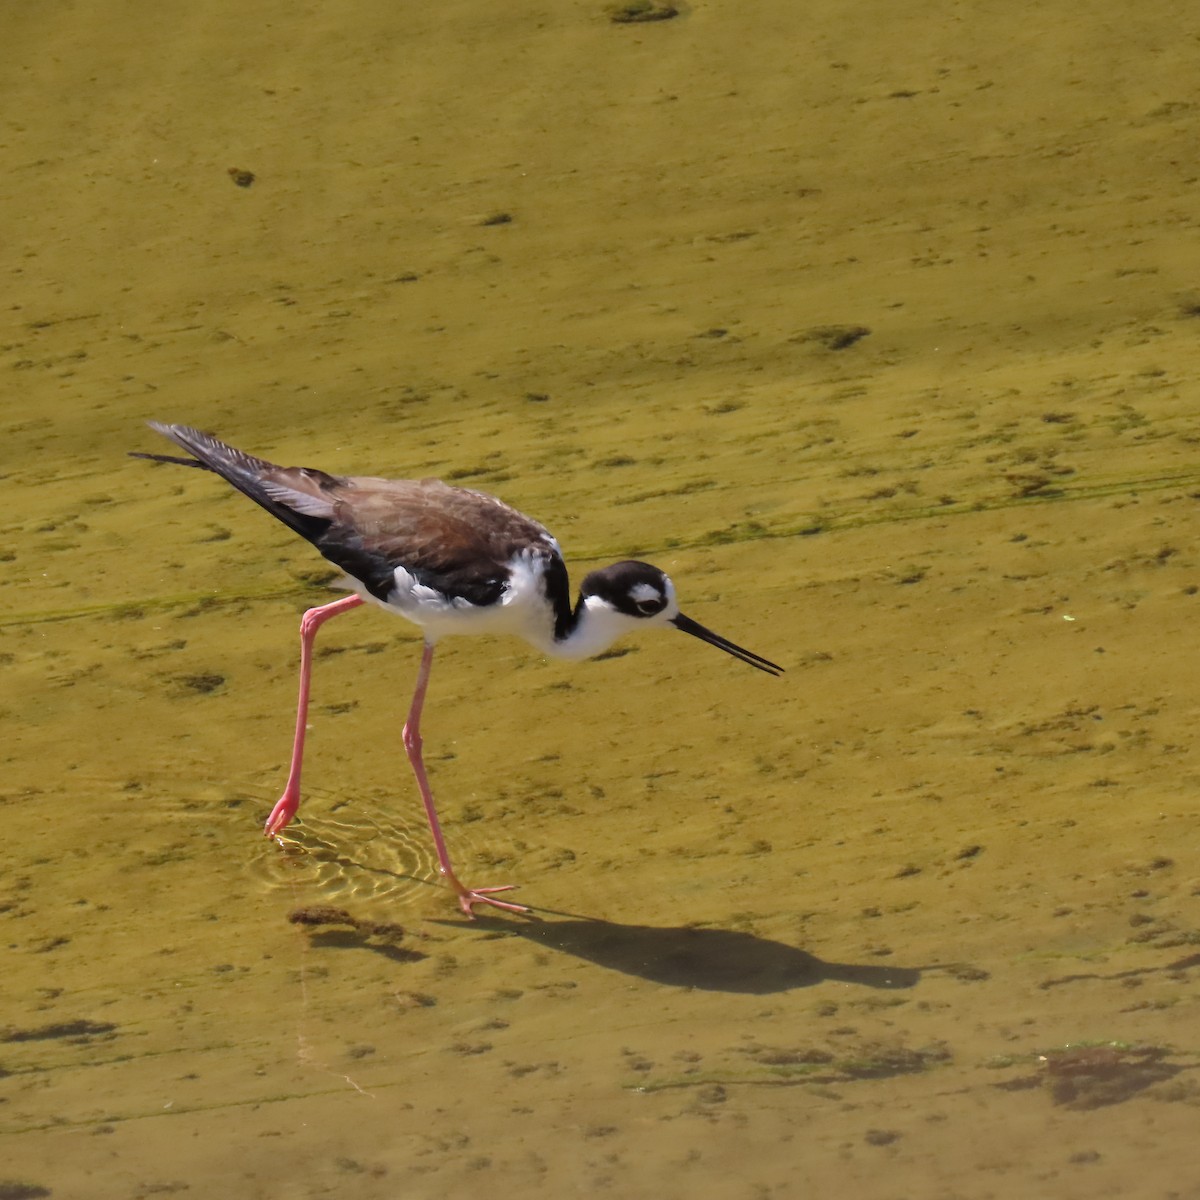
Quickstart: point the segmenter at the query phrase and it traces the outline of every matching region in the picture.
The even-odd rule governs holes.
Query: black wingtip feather
[[[315,541],[328,529],[330,522],[325,519],[296,511],[272,497],[262,482],[264,474],[279,470],[276,465],[231,446],[211,434],[189,426],[149,420],[148,426],[193,455],[193,460],[175,456],[135,453],[136,457],[206,469],[221,476],[230,484],[298,534],[310,541]]]
[[[127,452],[128,456],[141,459],[208,470],[213,470],[207,464],[194,458],[186,458],[179,456],[166,455],[143,452]]]

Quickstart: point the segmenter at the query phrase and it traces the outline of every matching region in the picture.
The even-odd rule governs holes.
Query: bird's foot
[[[507,911],[517,913],[526,913],[530,911],[527,906],[494,899],[492,894],[513,889],[515,885],[505,885],[472,889],[463,885],[451,875],[450,881],[456,892],[460,908],[470,918],[475,918],[471,907],[476,904],[485,904]]]
[[[273,808],[264,826],[264,836],[270,838],[279,834],[293,819],[299,806],[300,800],[299,789],[288,786]]]

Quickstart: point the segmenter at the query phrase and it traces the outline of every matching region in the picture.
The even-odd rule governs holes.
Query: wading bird
[[[602,652],[620,636],[636,628],[673,627],[716,647],[760,670],[778,676],[783,668],[717,635],[680,612],[673,583],[662,570],[641,561],[621,561],[588,574],[572,607],[567,572],[556,539],[540,524],[486,493],[450,486],[435,479],[401,480],[330,475],[318,469],[276,466],[188,426],[151,422],[151,426],[193,457],[136,453],[136,457],[206,469],[220,476],[308,541],[343,571],[351,594],[305,612],[302,618],[299,697],[290,769],[284,790],[265,823],[265,835],[272,838],[287,826],[298,810],[314,638],[324,621],[370,602],[408,619],[424,631],[424,648],[415,689],[402,737],[430,825],[440,871],[455,891],[461,909],[470,917],[476,903],[522,913],[526,907],[494,898],[513,885],[471,888],[461,882],[452,868],[422,758],[421,718],[436,642],[447,634],[514,634],[548,656],[580,660]]]

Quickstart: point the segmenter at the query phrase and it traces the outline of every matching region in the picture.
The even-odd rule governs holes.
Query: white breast
[[[481,634],[512,635],[521,638],[546,653],[554,647],[554,613],[542,586],[542,556],[524,551],[509,563],[509,581],[495,604],[475,605],[461,598],[448,598],[435,589],[421,583],[402,566],[394,569],[394,588],[385,603],[369,594],[361,585],[351,581],[356,591],[366,599],[403,617],[422,628],[428,641],[435,642],[446,635]]]

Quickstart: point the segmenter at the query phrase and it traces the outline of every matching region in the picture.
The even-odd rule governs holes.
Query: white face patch
[[[662,599],[662,594],[659,589],[648,583],[641,582],[634,585],[629,593],[632,600],[636,603],[640,603]]]

